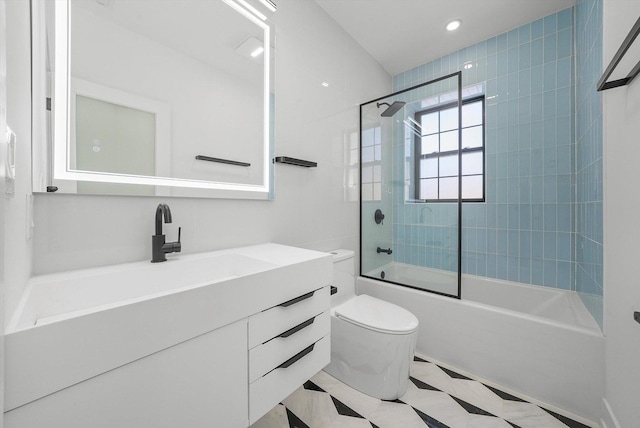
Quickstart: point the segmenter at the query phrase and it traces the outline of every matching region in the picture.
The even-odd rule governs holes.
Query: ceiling
[[[392,75],[402,72],[473,44],[574,5],[576,0],[315,0],[337,22]],[[462,26],[454,32],[446,32],[445,25],[453,19],[462,19]]]

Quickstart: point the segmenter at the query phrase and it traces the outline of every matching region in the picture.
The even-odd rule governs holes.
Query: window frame
[[[474,125],[466,127],[459,126],[459,131],[469,128],[480,126],[482,127],[482,143],[480,147],[468,148],[463,148],[460,154],[458,149],[441,152],[440,151],[428,154],[422,154],[422,135],[414,134],[414,177],[415,187],[414,194],[415,200],[424,203],[446,203],[457,202],[459,199],[426,199],[420,197],[420,182],[421,160],[426,159],[439,159],[446,156],[456,155],[461,156],[466,153],[482,152],[482,174],[477,174],[463,175],[460,170],[456,176],[451,176],[441,177],[439,172],[440,164],[438,161],[438,172],[436,177],[438,181],[438,194],[440,191],[440,179],[445,178],[457,177],[459,178],[481,175],[482,179],[482,198],[461,198],[462,202],[486,202],[486,196],[486,103],[485,94],[462,99],[461,109],[464,105],[481,102],[482,108],[482,121],[481,125]],[[458,101],[454,101],[423,110],[418,111],[414,113],[414,118],[417,123],[421,123],[420,117],[430,113],[439,112],[458,106]],[[439,130],[438,135],[443,134]]]
[[[382,200],[382,126],[379,125],[368,129],[373,130],[374,134],[373,143],[369,146],[363,146],[361,138],[360,151],[360,179],[361,195],[362,201],[369,202],[378,202]],[[366,162],[364,161],[362,152],[366,147],[371,147],[373,150],[373,157],[371,161]],[[372,168],[372,181],[368,182],[364,182],[364,170],[367,166]],[[364,184],[371,184],[371,199],[365,199],[364,190]],[[380,167],[380,181],[375,181],[375,168],[376,166]],[[376,198],[375,184],[380,184],[380,198]],[[380,147],[380,158],[376,159],[376,146]],[[380,135],[379,143],[376,143],[376,139],[375,136],[376,132]]]

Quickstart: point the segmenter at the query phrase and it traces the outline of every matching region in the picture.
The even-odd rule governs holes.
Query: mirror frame
[[[156,186],[156,195],[171,196],[170,187],[193,189],[185,196],[243,199],[273,199],[273,137],[272,120],[273,116],[272,89],[273,76],[272,45],[273,25],[264,16],[260,17],[234,0],[221,0],[226,4],[262,29],[264,33],[263,104],[262,184],[246,184],[217,181],[208,181],[179,178],[147,176],[76,170],[71,168],[70,138],[71,110],[70,94],[71,86],[70,63],[70,0],[54,0],[55,45],[47,47],[54,52],[51,99],[49,106],[52,112],[49,124],[47,117],[47,83],[46,52],[46,21],[44,0],[32,0],[32,69],[33,101],[32,105],[33,121],[32,182],[34,192],[56,192],[57,187],[75,189],[75,181],[134,184]],[[48,141],[48,133],[53,141]]]

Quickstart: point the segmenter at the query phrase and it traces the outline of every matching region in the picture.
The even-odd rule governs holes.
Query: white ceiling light
[[[462,22],[461,20],[457,19],[450,22],[446,25],[446,29],[449,31],[453,31],[459,28]]]
[[[264,52],[264,48],[262,46],[258,46],[251,54],[250,53],[251,57],[255,58],[256,57]]]
[[[242,56],[249,58],[255,58],[264,52],[264,42],[253,37],[252,36],[236,48],[236,52]]]

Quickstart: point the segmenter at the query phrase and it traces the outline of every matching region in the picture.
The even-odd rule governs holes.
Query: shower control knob
[[[385,217],[381,210],[379,209],[377,209],[374,214],[374,217],[376,224],[382,224]]]

